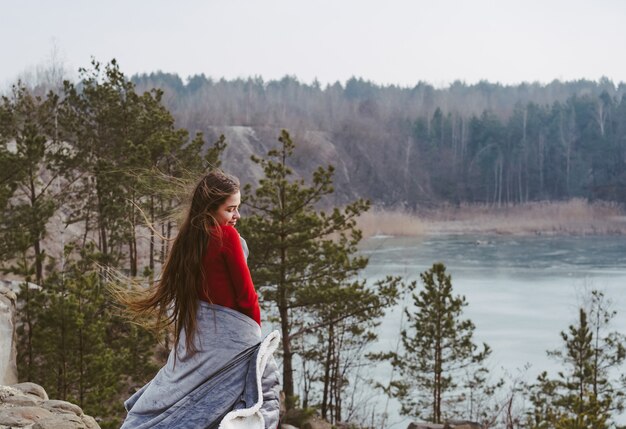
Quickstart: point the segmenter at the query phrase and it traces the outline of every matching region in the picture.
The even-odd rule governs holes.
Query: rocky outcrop
[[[15,329],[16,323],[16,296],[14,292],[2,282],[0,285],[0,385],[13,384],[17,382],[16,351],[16,333]]]
[[[100,427],[93,417],[85,415],[79,406],[65,401],[57,400],[50,400],[45,390],[39,385],[32,383],[21,383],[8,386],[0,385],[0,429],[16,428],[35,429],[99,429]]]
[[[345,202],[354,200],[358,194],[355,188],[363,187],[359,177],[352,177],[352,173],[357,169],[353,157],[362,154],[358,147],[349,149],[335,143],[330,133],[316,130],[293,131],[291,137],[297,143],[290,162],[294,172],[294,178],[310,178],[318,166],[334,165],[336,169],[333,178],[335,192],[329,198],[338,202]],[[277,140],[281,132],[281,127],[215,126],[207,129],[208,141],[216,141],[221,134],[225,136],[227,144],[221,158],[223,168],[230,173],[236,175],[242,183],[249,183],[255,187],[264,175],[262,167],[251,161],[250,157],[254,155],[263,157],[270,150],[276,148],[278,144]],[[389,175],[383,183],[387,184],[394,177]],[[372,187],[371,181],[364,182]],[[376,161],[382,157],[375,157]],[[374,175],[373,169],[370,173]]]
[[[427,423],[410,423],[407,428],[408,429],[444,429],[444,424]]]

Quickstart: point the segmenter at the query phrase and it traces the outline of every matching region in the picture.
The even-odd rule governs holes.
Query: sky
[[[483,80],[505,84],[528,82],[548,83],[554,79],[565,80],[609,78],[616,83],[626,81],[626,1],[622,0],[342,0],[178,0],[116,0],[98,1],[76,0],[0,0],[0,86],[10,84],[22,73],[50,62],[52,52],[70,71],[89,66],[92,57],[103,63],[116,57],[125,75],[158,71],[177,73],[183,78],[202,73],[214,79],[260,77],[267,81],[289,75],[309,84],[316,79],[323,85],[358,77],[380,84],[412,87],[421,80],[442,88],[457,80],[470,84]]]

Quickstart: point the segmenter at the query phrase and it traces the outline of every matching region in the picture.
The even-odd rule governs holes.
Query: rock
[[[60,400],[49,400],[45,401],[41,404],[42,407],[54,412],[67,413],[75,414],[77,416],[82,416],[84,411],[78,406],[69,402],[64,401]]]
[[[24,426],[28,424],[31,424],[45,418],[51,417],[53,414],[49,411],[38,407],[28,406],[23,407],[8,407],[0,408],[0,425],[13,426],[11,425],[20,426]]]
[[[65,415],[54,415],[48,418],[42,420],[36,423],[33,427],[33,429],[85,429],[86,427],[84,423],[81,418],[75,415],[63,414]]]
[[[11,429],[14,427],[23,427],[28,425],[32,425],[33,421],[20,416],[13,413],[4,412],[4,410],[0,410],[0,428],[6,428]]]
[[[99,429],[100,427],[92,417],[85,415],[80,407],[69,402],[57,400],[50,400],[44,388],[32,382],[17,383],[16,348],[16,293],[10,289],[19,290],[19,284],[0,280],[0,428],[63,429]],[[28,287],[39,287],[29,283]]]
[[[49,399],[47,394],[43,387],[31,382],[26,382],[22,383],[16,384],[9,386],[20,391],[25,394],[33,395],[43,400],[47,400]]]
[[[9,385],[17,382],[16,349],[16,303],[17,299],[15,293],[11,291],[3,281],[0,285],[0,385]]]
[[[2,402],[5,398],[13,396],[19,396],[23,394],[20,390],[7,386],[0,385],[0,402]]]
[[[37,406],[41,401],[36,399],[29,396],[17,395],[11,396],[5,398],[2,402],[9,405],[16,406]]]
[[[100,429],[99,425],[92,417],[85,415],[80,407],[67,401],[49,399],[45,389],[34,383],[27,382],[6,386],[0,385],[0,429],[9,428],[50,429]]]
[[[444,425],[442,424],[428,423],[410,423],[407,428],[408,429],[444,429]]]
[[[87,429],[100,429],[100,427],[96,421],[93,417],[86,415],[82,415],[82,419]]]

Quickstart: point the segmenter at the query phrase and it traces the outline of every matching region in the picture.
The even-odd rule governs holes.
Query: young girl
[[[164,428],[276,428],[278,424],[278,373],[272,354],[278,345],[279,335],[276,330],[261,340],[259,303],[246,262],[247,247],[234,228],[239,217],[240,189],[238,179],[215,170],[203,177],[194,190],[189,211],[175,239],[156,287],[143,297],[123,300],[132,313],[139,316],[156,314],[157,323],[173,325],[175,342],[167,363],[149,383],[124,402],[128,413],[122,429]]]

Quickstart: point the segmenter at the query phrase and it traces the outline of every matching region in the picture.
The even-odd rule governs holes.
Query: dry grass
[[[594,234],[626,234],[626,214],[616,203],[600,202],[590,203],[582,199],[573,199],[565,202],[539,202],[501,207],[496,207],[485,205],[463,205],[459,207],[445,206],[418,215],[400,211],[386,211],[378,208],[363,216],[359,224],[365,237],[376,235],[415,236],[429,233],[454,233],[517,234],[521,235],[538,234],[554,235],[561,234],[583,235]]]
[[[405,211],[391,211],[378,208],[374,208],[360,216],[357,222],[358,226],[362,231],[364,237],[379,235],[408,236],[418,236],[427,233],[427,227],[423,219],[415,215]]]

